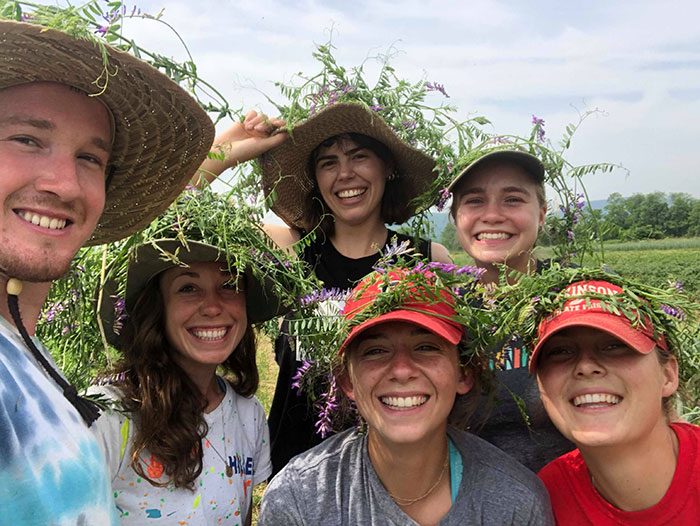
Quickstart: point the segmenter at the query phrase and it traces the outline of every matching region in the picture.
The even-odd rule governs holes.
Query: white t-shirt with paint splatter
[[[208,525],[243,525],[251,507],[253,487],[267,478],[271,472],[268,429],[263,408],[256,397],[246,398],[236,393],[228,384],[225,397],[216,409],[204,416],[209,428],[208,436],[203,445],[203,469],[192,490],[170,486],[163,488],[153,486],[134,472],[130,465],[135,420],[117,412],[104,412],[93,427],[105,455],[111,477],[114,499],[121,525],[167,524]],[[140,456],[151,479],[166,477],[161,464],[147,452]],[[112,387],[101,387],[90,389],[118,400],[118,391]],[[231,479],[226,474],[226,465],[221,457],[225,457],[233,472]]]

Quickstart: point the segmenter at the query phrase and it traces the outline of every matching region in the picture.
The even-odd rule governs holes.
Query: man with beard
[[[104,243],[120,239],[145,226],[178,195],[208,152],[213,136],[213,125],[194,99],[164,75],[130,55],[104,45],[109,64],[104,63],[100,48],[95,43],[35,24],[1,20],[0,29],[0,263],[0,524],[102,525],[116,522],[109,481],[99,446],[87,428],[97,416],[96,408],[80,396],[58,371],[45,347],[34,336],[35,327],[53,280],[65,274],[75,253],[84,245]]]

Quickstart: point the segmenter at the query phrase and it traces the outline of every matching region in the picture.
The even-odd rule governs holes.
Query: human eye
[[[40,143],[37,139],[31,136],[23,135],[18,135],[10,138],[9,140],[16,143],[20,144],[24,146],[39,147]]]
[[[513,195],[505,198],[505,202],[509,204],[519,204],[525,202],[524,198],[521,196]]]
[[[98,155],[88,153],[78,154],[78,159],[85,161],[90,164],[92,164],[99,168],[104,169],[106,165],[106,159]]]
[[[197,289],[195,285],[191,283],[186,283],[179,285],[177,288],[177,292],[180,294],[189,294],[193,293],[197,291]]]
[[[483,203],[483,198],[473,195],[462,197],[461,204],[469,206],[478,205],[482,203]]]
[[[355,160],[363,160],[369,157],[369,155],[366,150],[362,150],[355,152],[355,153],[352,158]]]
[[[542,351],[540,360],[563,361],[574,355],[576,351],[573,344],[560,342],[545,347]]]
[[[320,161],[317,165],[317,169],[329,169],[333,167],[335,163],[335,160],[331,159],[327,159]]]
[[[625,343],[621,341],[616,339],[612,339],[603,343],[601,346],[601,351],[609,353],[621,353],[625,352],[630,349]]]

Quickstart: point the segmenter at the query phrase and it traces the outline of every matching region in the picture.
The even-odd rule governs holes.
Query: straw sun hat
[[[117,240],[141,229],[166,208],[184,188],[208,153],[214,134],[213,123],[193,97],[162,73],[131,55],[106,46],[109,62],[107,76],[99,47],[94,43],[34,24],[0,20],[0,90],[17,85],[33,82],[55,82],[74,87],[88,94],[95,94],[111,112],[114,121],[115,133],[109,164],[113,171],[108,185],[104,210],[94,234],[87,244],[93,245]]]
[[[160,239],[138,245],[132,249],[130,253],[124,298],[124,310],[127,315],[133,308],[139,295],[150,281],[165,271],[180,265],[185,266],[199,262],[219,262],[223,265],[227,264],[227,254],[219,247],[200,242],[188,240],[186,246],[179,239]],[[287,312],[274,293],[272,279],[267,276],[261,280],[254,276],[251,268],[247,267],[242,273],[245,281],[246,312],[249,323],[253,324],[263,322]],[[124,345],[115,326],[116,309],[115,304],[117,284],[113,278],[106,282],[101,296],[102,300],[97,309],[103,325],[107,341],[116,348],[122,349]],[[178,263],[174,262],[175,254]]]
[[[410,210],[410,216],[416,212],[410,201],[428,190],[435,175],[433,171],[435,163],[432,158],[402,141],[381,117],[361,104],[353,103],[336,103],[323,109],[311,117],[295,125],[291,132],[289,140],[267,152],[261,158],[263,189],[267,198],[274,190],[276,197],[270,208],[291,227],[300,230],[311,230],[315,225],[309,224],[309,212],[312,193],[315,187],[314,176],[309,170],[308,162],[312,151],[326,139],[342,134],[355,133],[366,135],[383,143],[392,153],[398,179],[393,183],[403,185],[407,195],[406,208]]]

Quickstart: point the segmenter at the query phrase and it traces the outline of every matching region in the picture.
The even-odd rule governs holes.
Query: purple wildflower
[[[119,334],[123,326],[123,322],[126,317],[125,306],[124,299],[123,299],[116,295],[111,295],[110,297],[115,300],[114,305],[114,315],[115,313],[114,321],[112,329],[116,334]]]
[[[545,139],[545,132],[544,127],[545,123],[544,119],[537,118],[533,113],[532,118],[532,124],[534,124],[537,130],[537,140],[542,143]]]
[[[450,98],[450,97],[447,93],[443,85],[436,82],[435,83],[427,82],[426,87],[428,91],[438,91],[443,94],[446,98]]]
[[[382,105],[373,105],[369,108],[373,111],[378,112],[383,110],[387,108],[386,107]]]
[[[437,206],[438,210],[438,211],[442,211],[445,207],[446,203],[450,198],[451,196],[451,192],[446,188],[442,189],[444,190],[440,190],[439,194],[440,196],[439,201]]]
[[[332,430],[332,418],[333,414],[338,407],[337,398],[337,388],[335,378],[332,374],[329,377],[329,387],[328,391],[320,396],[320,400],[317,404],[319,418],[315,425],[317,434],[321,434],[321,438],[325,438]]]
[[[297,395],[301,396],[303,388],[302,383],[305,375],[311,368],[315,363],[311,361],[304,360],[301,366],[297,369],[296,373],[292,378],[291,389],[297,389]]]
[[[402,121],[402,126],[407,129],[415,129],[417,126],[417,121]]]
[[[315,112],[316,107],[316,103],[312,103],[312,104],[309,110],[309,116],[313,116]]]
[[[32,14],[22,13],[21,20],[23,22],[25,22],[35,20],[35,18]]]
[[[328,300],[345,300],[347,293],[347,291],[338,288],[324,289],[316,290],[299,298],[302,307],[307,307]]]
[[[667,314],[680,320],[684,320],[685,318],[685,314],[683,310],[679,309],[666,305],[661,305],[660,308]]]
[[[675,280],[674,281],[668,280],[669,285],[673,288],[678,292],[682,292],[683,291],[684,285],[682,282]]]
[[[574,238],[574,232],[571,230],[567,230],[567,238],[573,240]]]
[[[110,27],[110,25],[103,25],[105,26],[101,26],[94,31],[94,33],[103,36],[105,36],[108,31],[109,31]]]

